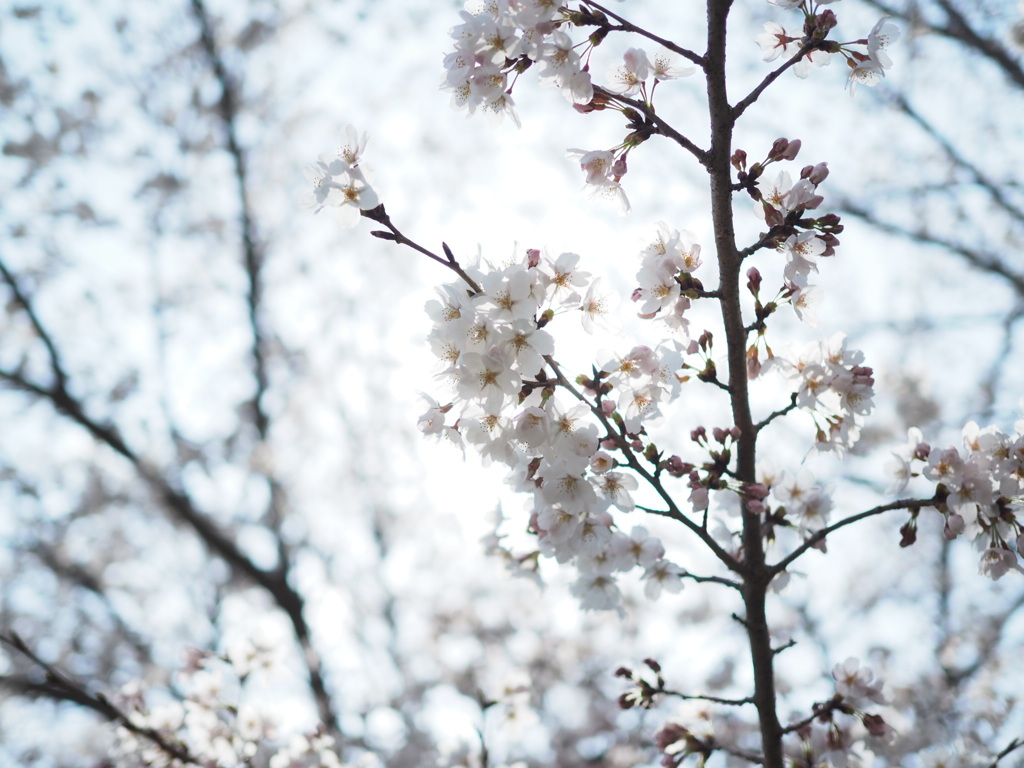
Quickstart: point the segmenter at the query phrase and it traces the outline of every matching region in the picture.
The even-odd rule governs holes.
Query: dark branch
[[[905,499],[878,506],[868,510],[852,515],[814,533],[790,554],[769,569],[773,577],[784,571],[789,565],[809,550],[826,539],[829,534],[858,521],[890,511],[901,510],[917,510],[937,505],[940,501],[934,497],[929,499]]]
[[[598,10],[618,22],[621,26],[612,28],[613,31],[623,31],[635,33],[647,38],[680,55],[702,68],[704,67],[704,57],[669,40],[660,37],[642,28],[637,26],[603,6],[592,0],[584,0],[585,4]]]
[[[27,695],[74,703],[92,710],[111,722],[115,722],[133,733],[146,739],[158,747],[170,758],[181,761],[185,765],[204,766],[180,741],[170,739],[155,729],[136,724],[128,714],[116,706],[103,694],[89,692],[84,685],[44,661],[31,650],[16,633],[0,634],[0,644],[8,646],[31,661],[45,673],[45,681],[36,683],[22,676],[10,676],[0,679],[5,686]]]
[[[672,140],[692,154],[702,165],[706,165],[708,153],[674,128],[658,115],[652,107],[643,101],[617,94],[595,85],[594,92],[610,102],[614,102],[628,106],[643,114],[650,124],[656,127],[656,133]]]

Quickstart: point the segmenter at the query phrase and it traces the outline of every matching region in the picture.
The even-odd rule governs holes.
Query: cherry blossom
[[[789,48],[796,40],[789,36],[785,28],[774,22],[766,22],[763,27],[764,31],[755,38],[755,42],[762,48],[764,62],[769,62],[776,59],[781,55],[788,52]]]
[[[622,63],[613,65],[609,71],[609,89],[624,96],[636,96],[650,74],[651,66],[646,53],[643,49],[631,48],[624,54]]]

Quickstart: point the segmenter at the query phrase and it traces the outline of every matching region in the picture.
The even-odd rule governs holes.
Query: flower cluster
[[[829,339],[812,343],[789,354],[776,354],[765,367],[779,370],[797,385],[794,395],[796,406],[811,412],[816,429],[815,446],[818,450],[843,453],[858,441],[864,416],[873,410],[873,370],[863,365],[864,357],[862,352],[846,348],[845,334],[837,333]]]
[[[271,653],[244,642],[223,657],[196,650],[179,676],[179,685],[184,697],[153,705],[147,699],[146,691],[136,682],[121,691],[122,704],[132,728],[122,724],[117,730],[118,752],[129,763],[164,768],[195,764],[225,766],[260,764],[275,768],[342,768],[331,737],[321,733],[294,736],[287,742],[281,742],[275,723],[244,697],[246,680],[254,673],[272,665]]]
[[[651,55],[641,48],[629,48],[620,62],[609,67],[606,91],[596,94],[588,63],[593,50],[611,28],[606,14],[583,7],[573,12],[547,0],[493,0],[485,3],[468,2],[461,13],[462,23],[450,30],[455,46],[444,58],[446,74],[442,87],[452,91],[452,107],[473,113],[478,109],[499,119],[506,114],[519,126],[511,91],[516,76],[537,65],[541,82],[557,87],[579,111],[587,112],[612,106],[609,99],[615,95],[628,99],[639,95],[648,104],[658,83],[688,76],[696,69],[680,66],[666,50]],[[609,150],[569,150],[569,156],[580,161],[591,197],[612,199],[623,213],[629,211],[629,203],[619,182],[626,172],[628,151],[647,137],[636,129],[624,143]],[[599,28],[584,41],[576,44],[565,30],[575,26],[595,26]],[[640,116],[633,111],[631,119],[640,127]]]
[[[883,17],[873,28],[867,37],[848,43],[839,43],[825,39],[828,33],[836,24],[835,14],[830,10],[818,13],[811,12],[808,0],[768,0],[774,5],[789,9],[801,8],[805,16],[803,27],[800,33],[792,34],[783,26],[775,22],[766,22],[761,33],[755,39],[763,53],[763,61],[770,62],[784,55],[800,57],[792,67],[797,77],[806,78],[814,68],[829,65],[832,55],[842,55],[850,69],[848,84],[851,89],[858,85],[875,86],[884,76],[893,63],[885,50],[900,38],[900,28],[887,17]],[[858,45],[863,51],[853,47]],[[823,5],[820,1],[814,5]]]
[[[343,226],[355,226],[361,217],[360,211],[372,209],[378,205],[378,197],[366,177],[365,169],[360,167],[360,162],[367,140],[365,134],[359,135],[352,126],[346,126],[342,132],[342,143],[335,155],[323,155],[315,162],[305,168],[307,180],[312,183],[313,189],[303,200],[304,206],[314,208],[314,213],[318,213],[326,207],[336,208]]]
[[[768,167],[774,163],[795,160],[801,147],[801,141],[778,138],[761,162],[748,163],[747,152],[737,149],[730,160],[737,173],[737,186],[747,191],[755,203],[753,212],[769,226],[752,251],[771,246],[786,257],[782,288],[774,301],[762,305],[759,294],[761,283],[760,273],[755,267],[748,271],[748,288],[756,300],[757,330],[763,335],[765,328],[763,321],[774,311],[780,301],[790,304],[800,319],[814,326],[817,321],[813,310],[819,299],[816,288],[809,282],[811,274],[818,271],[818,258],[834,255],[843,227],[838,216],[830,213],[815,217],[807,213],[820,207],[824,200],[818,189],[830,173],[826,163],[803,166],[795,183],[787,170],[780,170],[771,184],[764,183],[763,178]],[[756,346],[750,350],[751,377],[756,376],[760,369]]]
[[[981,551],[980,573],[997,580],[1011,570],[1024,572],[1017,559],[1024,550],[1024,418],[1015,425],[1016,434],[1008,435],[993,426],[982,428],[972,421],[963,430],[963,451],[953,447],[938,450],[925,443],[919,429],[910,429],[908,443],[895,452],[889,467],[896,479],[890,491],[901,493],[913,477],[922,476],[934,484],[937,507],[945,519],[944,534],[949,540],[963,535],[972,540]],[[904,545],[912,544],[916,535],[916,515],[903,528]]]
[[[631,132],[622,143],[608,150],[568,149],[567,156],[579,161],[581,169],[586,175],[586,188],[590,197],[609,199],[616,203],[621,213],[626,213],[631,209],[620,182],[628,169],[627,159],[630,151],[650,137],[651,125],[633,108],[623,108],[623,112],[630,118],[629,128]],[[650,104],[658,82],[686,77],[694,73],[695,68],[678,66],[674,58],[664,51],[651,56],[642,48],[631,48],[624,54],[622,63],[613,65],[609,70],[607,92],[625,97],[640,96],[645,104]],[[588,106],[576,106],[582,112],[607,107],[606,103],[596,101]],[[649,90],[647,83],[654,81]]]
[[[783,745],[788,764],[798,768],[867,768],[874,764],[875,756],[869,746],[871,740],[886,739],[894,732],[880,715],[863,711],[860,707],[869,702],[884,703],[883,684],[870,670],[852,658],[835,666],[833,671],[836,693],[831,699],[813,704],[811,715],[787,727]],[[730,746],[746,742],[756,733],[750,723],[735,715],[735,709],[712,710],[708,704],[692,701],[681,707],[680,715],[663,723],[655,734],[655,743],[662,755],[660,763],[664,768],[680,768],[688,756],[698,756],[698,765],[705,765],[716,752],[726,766],[750,765],[749,756],[732,750]],[[630,677],[641,684],[619,699],[622,707],[648,706],[653,697],[666,691],[660,673],[654,687],[627,668],[615,673],[621,677]]]
[[[764,535],[770,539],[775,537],[775,527],[795,527],[801,537],[806,538],[827,526],[833,504],[830,488],[820,485],[806,467],[796,474],[783,470],[777,470],[769,460],[759,464],[758,473],[761,484],[777,503],[773,509],[762,498],[760,508],[748,499],[747,508],[765,514]]]
[[[555,344],[546,327],[558,317],[579,311],[587,328],[605,310],[593,280],[578,268],[579,256],[565,252],[553,260],[531,249],[524,258],[506,266],[467,270],[480,289],[477,293],[463,285],[446,285],[426,308],[434,323],[429,342],[445,367],[441,375],[450,381],[456,398],[444,406],[431,399],[428,411],[419,419],[422,432],[473,446],[487,462],[498,461],[510,467],[512,486],[533,496],[530,529],[537,535],[541,553],[575,565],[581,574],[574,590],[586,608],[614,608],[620,598],[614,575],[638,567],[643,569],[647,595],[655,598],[663,589],[678,590],[682,571],[664,559],[664,546],[639,526],[625,533],[615,525],[611,509],[628,512],[636,507],[631,492],[638,488],[637,476],[619,464],[636,465],[644,424],[659,415],[659,404],[678,395],[682,357],[677,348],[636,347],[624,355],[612,355],[595,369],[595,377],[577,380],[582,392],[567,381],[552,356]]]
[[[639,285],[633,293],[632,300],[640,304],[639,316],[646,319],[659,318],[672,330],[688,338],[689,321],[683,316],[691,304],[691,299],[702,290],[701,284],[693,275],[702,262],[700,257],[701,247],[689,232],[670,231],[666,225],[659,223],[657,238],[641,252],[641,267],[637,275]]]
[[[512,98],[509,76],[535,64],[539,65],[541,81],[558,86],[571,102],[585,104],[593,100],[593,89],[589,75],[569,36],[559,28],[563,13],[558,4],[539,0],[513,0],[509,2],[469,3],[461,14],[462,22],[451,30],[455,48],[444,59],[446,74],[443,87],[452,90],[452,107],[467,109],[471,114],[478,109],[500,118],[507,114],[519,125]]]

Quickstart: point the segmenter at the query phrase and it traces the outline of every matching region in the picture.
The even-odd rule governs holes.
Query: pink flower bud
[[[528,531],[538,533],[542,533],[543,531],[539,526],[539,514],[536,512],[532,512],[529,519],[528,526]]]
[[[817,15],[815,27],[822,33],[821,36],[824,37],[827,33],[827,32],[834,28],[838,23],[836,15],[832,10],[826,10]]]
[[[951,513],[947,517],[943,532],[944,537],[948,540],[954,539],[965,529],[965,522],[962,516],[957,513]]]
[[[859,366],[854,366],[851,370],[851,374],[853,375],[855,384],[859,384],[867,386],[873,386],[874,382],[873,375],[873,370],[871,367]]]
[[[665,461],[664,466],[671,476],[679,478],[688,475],[693,469],[693,465],[685,462],[678,456],[673,455]]]
[[[541,258],[541,251],[538,249],[527,249],[528,264],[530,268],[534,268],[539,265]]]
[[[829,257],[835,255],[835,249],[839,244],[839,240],[831,233],[826,233],[818,236],[825,244],[825,249],[821,254],[822,257]]]
[[[615,402],[608,400],[603,400],[601,403],[601,410],[606,416],[610,416],[614,412],[615,408]]]
[[[756,379],[760,374],[762,370],[762,365],[759,359],[759,355],[757,347],[753,345],[748,348],[746,355],[746,368],[748,379],[751,380]]]
[[[802,144],[801,140],[797,139],[789,142],[788,147],[782,152],[782,159],[792,161],[797,157]]]
[[[769,154],[769,159],[778,159],[782,157],[789,147],[789,142],[785,137],[774,140],[772,148]]]
[[[762,278],[759,270],[755,267],[751,267],[747,272],[748,281],[747,286],[749,291],[755,296],[758,292],[762,282]]]
[[[628,170],[626,158],[626,154],[625,153],[613,162],[612,170],[612,174],[615,178],[617,180],[626,174]]]
[[[748,483],[743,486],[744,493],[748,498],[761,500],[765,498],[769,495],[770,491],[768,487],[761,483]]]
[[[902,549],[911,546],[916,542],[917,534],[916,520],[912,519],[899,528],[901,535],[901,540],[899,545]]]
[[[706,430],[703,426],[698,427],[691,431],[690,436],[693,441],[699,443],[706,440],[707,435]]]
[[[881,716],[874,714],[864,714],[862,717],[862,723],[871,735],[877,737],[882,737],[888,734],[889,727]]]
[[[731,162],[733,166],[737,171],[741,171],[745,169],[747,156],[745,151],[741,149],[737,149],[733,154],[731,158]]]
[[[724,444],[730,433],[726,430],[718,427],[714,427],[712,433],[713,437],[716,442]]]
[[[822,162],[814,166],[807,177],[813,184],[817,185],[823,182],[829,175],[829,170],[826,162]]]
[[[771,227],[780,226],[785,222],[785,220],[781,212],[765,201],[762,201],[762,206],[766,223]]]
[[[670,721],[664,724],[656,731],[655,736],[656,744],[659,750],[664,751],[674,744],[685,739],[690,735],[690,731],[681,724]]]

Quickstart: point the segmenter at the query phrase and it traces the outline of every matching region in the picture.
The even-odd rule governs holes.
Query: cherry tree
[[[299,437],[326,417],[281,405],[298,384],[304,403],[325,395],[298,371],[351,355],[356,346],[311,344],[286,318],[294,304],[273,304],[288,271],[269,272],[277,246],[251,165],[258,143],[249,120],[273,95],[246,91],[234,50],[256,50],[273,28],[287,29],[299,16],[216,19],[200,1],[189,5],[193,35],[171,66],[189,61],[207,80],[193,95],[197,124],[176,125],[168,105],[146,105],[205,159],[223,163],[233,202],[193,233],[234,222],[232,269],[214,259],[239,308],[217,386],[198,387],[219,397],[203,414],[237,413],[236,420],[190,420],[189,399],[138,386],[160,366],[109,365],[95,381],[87,358],[61,339],[61,259],[2,267],[11,328],[20,333],[0,373],[19,404],[34,403],[29,425],[59,431],[68,448],[51,477],[11,460],[10,487],[34,535],[11,551],[48,575],[20,577],[20,596],[40,582],[91,594],[98,605],[79,605],[58,636],[25,598],[4,600],[5,690],[83,708],[113,723],[106,759],[124,765],[244,765],[439,764],[680,765],[1001,765],[1013,760],[1021,743],[1004,627],[1019,611],[1020,504],[1024,445],[1021,422],[961,427],[961,442],[948,447],[916,427],[899,436],[872,434],[877,366],[847,338],[818,286],[844,257],[849,214],[928,243],[927,226],[896,225],[847,188],[833,199],[830,156],[806,157],[814,132],[783,110],[769,118],[762,105],[805,79],[855,113],[906,63],[896,44],[919,22],[893,7],[871,17],[823,2],[760,3],[760,12],[709,0],[704,18],[671,36],[618,5],[508,1],[470,4],[453,22],[442,85],[456,110],[525,126],[534,78],[558,92],[562,110],[602,131],[626,123],[609,142],[568,134],[563,145],[599,215],[618,210],[643,236],[627,283],[601,253],[486,241],[477,255],[416,237],[394,192],[372,174],[393,160],[371,130],[340,127],[337,148],[307,165],[307,206],[339,227],[367,227],[378,240],[365,282],[373,294],[422,256],[453,274],[425,307],[437,368],[404,387],[427,390],[418,429],[448,453],[454,478],[464,453],[507,469],[509,487],[482,547],[526,589],[494,594],[482,576],[444,578],[436,566],[459,551],[429,544],[443,522],[393,513],[379,490],[395,486],[396,442],[367,438],[388,420],[381,406],[363,426],[348,402],[379,397],[379,369],[359,395],[352,368],[324,369],[348,383],[337,403],[354,473],[344,495],[369,511],[335,540],[300,507],[318,511],[315,452]],[[944,565],[937,590],[943,621],[939,659],[904,674],[882,654],[835,653],[834,632],[880,632],[886,596],[933,555]],[[204,592],[190,600],[204,618],[147,634],[147,605],[174,592],[116,578],[123,553],[65,548],[84,528],[92,539],[135,550]],[[36,177],[71,140],[88,141],[101,95],[93,92],[50,138],[44,128],[4,147]],[[700,205],[664,206],[650,217],[645,187],[666,184],[653,157],[683,156],[704,191]],[[564,576],[592,624],[569,640],[548,626],[560,606],[527,582]],[[575,657],[607,658],[610,642],[601,631],[621,626],[633,633],[637,657],[577,675],[575,696],[565,697]],[[864,569],[842,587],[826,578],[879,536],[903,558],[868,557],[879,583],[864,589]],[[404,559],[436,577],[411,597],[395,593],[386,573]],[[183,180],[157,173],[143,193],[157,196],[156,233]],[[979,573],[996,581],[991,603],[959,605],[952,578],[980,593]],[[994,49],[942,3],[949,29],[989,56]],[[469,706],[476,733],[451,740],[453,712]],[[460,664],[459,655],[485,642],[492,670]],[[128,523],[134,509],[159,511],[158,535]],[[163,354],[201,343],[174,324]],[[359,619],[337,643],[338,625],[318,603]],[[710,662],[677,648],[690,625]],[[726,50],[756,58],[759,69],[726,67]],[[188,570],[212,557],[222,572],[195,579]],[[295,701],[314,714],[298,727],[288,715]],[[76,206],[74,216],[101,225],[104,212]],[[159,327],[170,298],[158,291],[152,315]],[[891,651],[898,661],[916,655],[905,636]],[[500,618],[480,608],[497,595],[505,602]],[[259,633],[238,613],[271,617]],[[166,536],[181,552],[139,545]],[[912,583],[908,602],[936,587]],[[183,663],[171,659],[184,643],[195,647]],[[71,513],[55,488],[71,487]],[[1012,264],[995,271],[1012,283]],[[530,651],[511,652],[532,635]]]

